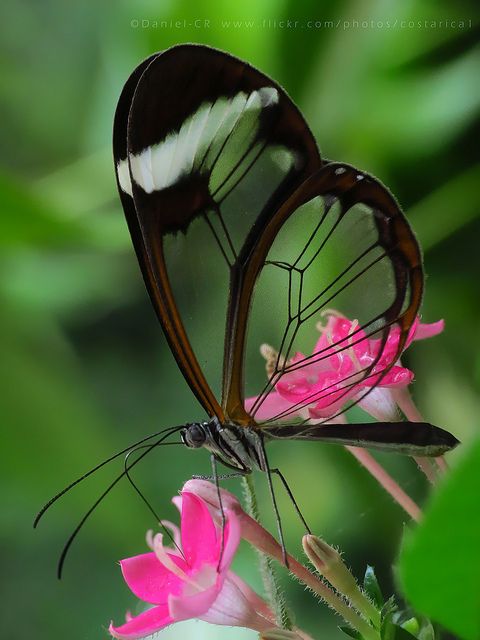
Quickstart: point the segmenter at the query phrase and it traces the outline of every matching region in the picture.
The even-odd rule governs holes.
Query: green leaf
[[[397,606],[394,599],[394,596],[391,596],[387,601],[383,607],[381,611],[381,640],[394,640],[395,637],[394,632],[394,623],[393,619],[395,614],[397,610]]]
[[[365,574],[363,583],[363,587],[365,592],[370,598],[377,607],[381,609],[384,604],[384,599],[373,567],[368,564]]]
[[[397,610],[398,608],[395,602],[394,596],[391,596],[385,603],[382,608],[381,611],[381,617],[382,621],[387,618],[392,616]]]
[[[420,626],[418,621],[416,617],[412,617],[400,623],[400,626],[407,631],[416,637],[418,636],[418,633],[420,629]]]
[[[416,638],[416,636],[412,634],[408,631],[402,627],[398,625],[393,625],[392,630],[393,631],[392,640],[411,640]]]
[[[464,456],[457,468],[453,470],[432,500],[421,525],[406,537],[400,563],[400,579],[406,594],[413,606],[420,612],[437,621],[464,640],[477,640],[480,636],[480,591],[478,587],[480,560],[480,512],[479,506],[480,484],[480,442],[477,442]]]
[[[362,636],[361,635],[358,631],[351,628],[347,626],[340,626],[339,629],[347,636],[356,640],[362,640]]]

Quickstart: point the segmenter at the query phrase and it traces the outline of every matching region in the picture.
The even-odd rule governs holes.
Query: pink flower
[[[274,626],[266,603],[237,576],[229,570],[240,540],[240,524],[236,514],[227,508],[225,512],[224,548],[222,553],[221,530],[214,520],[205,501],[192,492],[184,491],[180,502],[175,502],[181,509],[181,531],[169,524],[180,549],[164,547],[161,533],[149,538],[152,552],[124,559],[120,563],[124,579],[134,594],[143,601],[154,606],[135,617],[127,616],[127,621],[119,627],[110,625],[110,632],[113,637],[123,639],[143,638],[162,629],[171,623],[191,618],[197,618],[214,624],[248,627],[261,632]]]
[[[353,628],[358,630],[363,637],[372,637],[366,622],[345,600],[342,594],[338,593],[317,575],[313,573],[287,553],[289,571],[293,575],[327,603],[334,610],[344,618]],[[238,519],[242,538],[248,542],[262,553],[282,563],[284,562],[282,547],[265,528],[244,511],[237,497],[224,489],[220,489],[223,510],[234,513]],[[329,547],[330,555],[335,559],[316,557],[315,567],[331,584],[348,588],[347,598],[352,599],[354,579],[346,579],[346,568],[340,561],[340,555]],[[218,498],[218,491],[216,486],[210,482],[202,479],[192,479],[185,483],[183,491],[193,492],[204,500],[208,507],[212,516],[217,523],[221,523],[221,510]],[[272,623],[266,637],[274,638],[293,637],[282,630],[272,628]],[[310,638],[295,626],[293,636],[301,640]],[[362,606],[370,606],[358,589],[354,594],[357,606],[359,597],[363,598]],[[321,544],[321,540],[316,538],[317,544]],[[323,544],[324,550],[329,545]]]
[[[290,411],[293,406],[300,407],[294,412],[306,419],[321,420],[338,414],[349,401],[357,400],[362,408],[379,420],[396,420],[396,403],[390,390],[407,386],[413,381],[414,373],[401,365],[399,360],[385,373],[397,356],[401,329],[397,325],[391,328],[385,346],[381,352],[381,339],[367,337],[366,332],[358,328],[358,321],[353,321],[331,310],[327,315],[326,325],[317,325],[321,334],[311,354],[319,354],[318,358],[307,358],[299,351],[288,361],[289,371],[279,378],[274,390],[257,406],[255,397],[246,399],[246,410],[254,410],[254,417],[258,420],[265,420],[278,416],[280,420],[285,412],[292,416]],[[404,349],[414,341],[434,336],[444,330],[443,320],[430,324],[422,324],[418,317],[411,328]],[[267,356],[267,368],[272,366],[271,358],[278,356],[271,348],[264,346],[261,351]],[[366,378],[362,372],[375,362],[371,372]],[[340,351],[342,345],[348,347]],[[375,387],[369,394],[365,392]]]

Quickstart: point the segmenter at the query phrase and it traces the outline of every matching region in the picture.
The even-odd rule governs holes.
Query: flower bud
[[[304,550],[306,554],[317,569],[336,589],[348,597],[352,591],[358,589],[355,579],[343,562],[340,555],[336,550],[321,539],[313,535],[308,534],[304,536],[302,542]]]
[[[338,592],[344,595],[358,611],[375,624],[378,624],[380,620],[380,613],[366,597],[359,588],[354,577],[343,561],[338,551],[337,551],[321,539],[313,535],[309,534],[303,537],[302,543],[305,553],[316,568]]]

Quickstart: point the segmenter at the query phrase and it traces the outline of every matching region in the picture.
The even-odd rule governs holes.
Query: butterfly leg
[[[280,542],[282,549],[282,559],[285,566],[289,569],[289,565],[284,537],[282,524],[280,515],[273,486],[272,477],[272,472],[276,472],[270,468],[266,452],[263,437],[261,439],[261,452],[264,464],[262,466],[266,473],[269,490],[274,510]]]
[[[271,473],[275,473],[280,479],[289,497],[293,504],[296,511],[308,534],[311,534],[311,531],[296,501],[290,488],[284,476],[278,468],[274,468],[276,469],[271,469]]]
[[[225,513],[223,507],[221,492],[219,481],[219,476],[217,470],[217,461],[215,455],[211,453],[211,460],[213,480],[217,490],[217,494],[221,516],[221,543],[219,559],[217,569],[217,571],[220,571],[221,566],[223,558],[225,538],[225,528],[226,522]]]
[[[245,473],[241,472],[235,472],[237,473],[222,474],[218,474],[217,478],[220,480],[237,478],[245,476]],[[192,479],[199,480],[204,480],[213,481],[214,477],[211,475],[194,475],[193,474]]]

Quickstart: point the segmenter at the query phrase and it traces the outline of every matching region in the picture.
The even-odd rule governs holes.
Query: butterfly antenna
[[[185,560],[185,557],[183,551],[175,540],[170,530],[166,527],[161,519],[158,515],[149,501],[133,479],[130,473],[130,467],[128,463],[129,458],[132,454],[137,452],[141,449],[148,449],[149,445],[144,445],[142,446],[136,447],[126,454],[124,464],[124,469],[125,475],[133,488],[139,496],[162,528],[166,535]],[[173,442],[171,443],[163,443],[163,445],[181,445],[181,442]]]
[[[53,497],[43,506],[34,519],[33,527],[36,528],[39,522],[47,510],[59,499],[77,485],[104,466],[110,462],[123,455],[132,449],[151,439],[160,435],[166,431],[173,431],[178,430],[183,427],[173,427],[159,431],[144,438],[120,451],[97,465],[71,483]]]
[[[57,574],[58,579],[61,579],[65,560],[69,550],[73,542],[87,520],[101,502],[122,478],[127,474],[125,470],[116,477],[88,510],[82,518],[68,539],[63,549],[58,563]],[[138,456],[139,457],[128,466],[128,471],[132,468],[142,459],[155,448],[160,445],[163,441],[173,433],[181,429],[183,427],[174,427],[176,428],[171,428],[160,438],[152,444],[148,446],[145,451]]]

